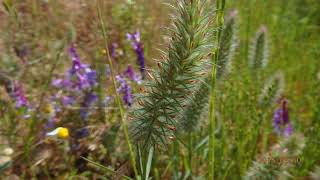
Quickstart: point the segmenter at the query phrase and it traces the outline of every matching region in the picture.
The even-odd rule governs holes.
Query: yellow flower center
[[[48,114],[52,114],[54,111],[54,109],[52,105],[48,104],[49,105],[46,105],[44,109],[44,113]]]
[[[60,138],[68,138],[69,136],[69,130],[66,128],[61,127],[58,131],[57,137],[58,136]]]
[[[107,53],[106,49],[102,49],[104,50],[101,50],[101,54],[104,55],[108,54]]]

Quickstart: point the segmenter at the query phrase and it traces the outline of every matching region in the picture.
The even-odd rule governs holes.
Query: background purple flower
[[[123,55],[123,52],[121,48],[119,48],[119,44],[114,42],[115,43],[112,43],[109,49],[110,53],[110,56],[114,59],[116,59]]]
[[[289,136],[292,134],[293,130],[293,128],[290,122],[289,117],[289,112],[287,107],[288,101],[285,99],[281,99],[280,102],[281,106],[277,109],[275,110],[273,118],[273,126],[275,130],[275,132],[279,135]]]
[[[116,78],[116,79],[120,84],[120,86],[117,91],[122,94],[122,98],[125,104],[129,106],[133,105],[132,104],[133,99],[132,90],[131,86],[127,83],[127,82],[121,75],[117,75]]]
[[[21,84],[16,83],[14,86],[13,96],[12,94],[12,96],[16,103],[16,107],[18,108],[23,107],[29,107],[29,103],[25,95],[23,88]]]
[[[80,111],[80,115],[82,119],[86,119],[88,117],[91,105],[98,100],[97,94],[96,96],[94,93],[87,93],[81,106]]]
[[[82,64],[74,46],[71,46],[69,49],[70,56],[72,60],[72,64],[71,68],[67,71],[63,79],[57,79],[53,80],[52,85],[58,88],[64,88],[70,91],[79,91],[91,88],[97,84],[97,78],[96,71],[91,69],[89,64]]]
[[[86,137],[89,136],[89,132],[88,128],[84,127],[79,129],[78,129],[75,134],[75,138],[77,139],[81,139]]]
[[[145,63],[144,50],[143,45],[141,41],[140,32],[136,31],[138,32],[132,33],[127,33],[127,39],[131,41],[131,44],[136,53],[137,57],[138,65],[140,66],[140,70],[142,78],[144,79],[145,75]]]
[[[68,106],[73,104],[74,103],[76,99],[74,97],[68,96],[64,96],[60,99],[62,99],[62,103],[64,106]]]
[[[125,72],[124,73],[127,77],[139,84],[141,83],[141,76],[137,75],[134,71],[134,70],[131,65],[128,65],[128,66]]]

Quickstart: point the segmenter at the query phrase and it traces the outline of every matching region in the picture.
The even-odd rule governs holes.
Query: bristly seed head
[[[174,139],[171,132],[158,127],[167,127],[167,125],[177,124],[183,108],[181,107],[188,101],[186,97],[192,93],[197,88],[196,83],[198,79],[199,70],[208,65],[208,58],[207,56],[213,47],[212,41],[208,40],[213,38],[213,34],[210,30],[211,23],[212,18],[207,10],[206,5],[210,2],[199,0],[185,0],[183,1],[175,1],[177,13],[173,20],[171,32],[171,41],[167,47],[167,53],[165,53],[165,58],[161,63],[157,64],[158,68],[154,69],[154,75],[147,71],[146,74],[149,80],[147,88],[148,93],[142,95],[140,105],[143,106],[132,111],[135,120],[132,124],[133,139],[139,143],[143,143],[143,147],[148,148],[157,145],[166,146],[165,138]]]
[[[167,125],[168,129],[173,130],[171,131],[176,131],[176,127],[168,125],[168,127]]]

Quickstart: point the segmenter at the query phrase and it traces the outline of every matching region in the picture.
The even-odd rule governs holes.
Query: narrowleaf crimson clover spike
[[[275,110],[273,118],[273,125],[275,132],[279,135],[289,136],[292,134],[293,130],[293,128],[290,121],[289,116],[288,104],[288,100],[284,98],[280,98],[279,101],[280,107]]]

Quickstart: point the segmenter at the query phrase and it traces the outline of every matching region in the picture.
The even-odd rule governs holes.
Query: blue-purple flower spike
[[[97,83],[97,78],[96,71],[91,69],[89,64],[82,64],[74,46],[71,46],[69,49],[70,56],[72,60],[72,67],[68,70],[63,79],[55,79],[52,83],[52,85],[58,88],[64,88],[70,91],[80,91],[85,89],[89,89],[96,85]]]
[[[293,130],[293,128],[290,122],[289,115],[288,107],[288,102],[286,99],[282,99],[280,100],[280,104],[281,106],[279,108],[275,110],[273,120],[273,126],[275,130],[275,132],[279,135],[289,136],[292,134]]]
[[[77,139],[81,139],[86,137],[89,136],[90,132],[89,132],[88,128],[84,127],[79,129],[78,129],[75,134],[75,138]]]
[[[19,84],[18,84],[14,85],[13,99],[14,97],[16,104],[17,109],[18,108],[23,107],[29,107],[29,103],[26,97],[25,96],[22,86]]]
[[[111,44],[109,48],[110,54],[110,56],[114,59],[116,59],[123,55],[123,52],[121,48],[120,48],[118,43],[115,42]]]
[[[138,32],[132,33],[127,33],[127,37],[131,42],[131,44],[136,53],[137,57],[138,65],[140,66],[140,70],[142,78],[143,80],[145,76],[145,63],[144,50],[143,45],[141,41],[140,34],[140,32],[136,31]]]
[[[133,99],[132,90],[131,86],[127,83],[127,82],[121,75],[117,75],[116,78],[116,80],[120,83],[120,87],[116,90],[120,93],[123,94],[122,98],[123,100],[126,105],[131,106],[132,104]]]
[[[96,95],[93,93],[89,93],[85,95],[84,101],[81,106],[80,113],[81,118],[85,120],[88,117],[90,110],[91,105],[97,101],[98,99],[97,95]]]
[[[142,83],[141,82],[141,76],[137,75],[134,70],[132,66],[130,65],[128,65],[128,66],[125,72],[124,71],[125,76],[126,76],[137,83],[138,84]]]

